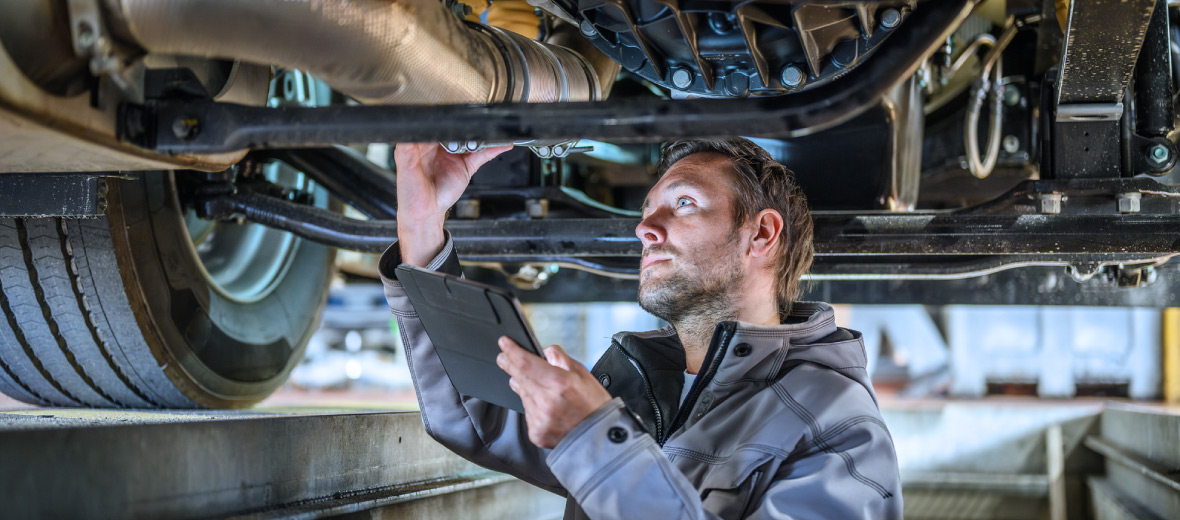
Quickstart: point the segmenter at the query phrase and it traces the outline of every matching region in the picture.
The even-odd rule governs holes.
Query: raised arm
[[[490,148],[473,154],[449,154],[438,143],[400,143],[395,148],[398,208],[398,244],[402,262],[425,268],[441,251],[445,245],[444,226],[447,212],[458,200],[469,184],[472,177],[479,167],[511,147]]]
[[[467,155],[450,155],[437,144],[399,144],[396,149],[398,205],[398,241],[383,254],[379,264],[388,303],[396,319],[417,395],[425,428],[431,436],[458,454],[487,468],[512,474],[528,482],[564,495],[564,491],[553,477],[544,461],[547,452],[529,442],[524,419],[520,414],[479,400],[462,396],[454,389],[424,329],[395,274],[396,265],[403,262],[456,275],[462,275],[453,247],[444,228],[446,212],[459,198],[477,169],[507,148],[498,148]]]

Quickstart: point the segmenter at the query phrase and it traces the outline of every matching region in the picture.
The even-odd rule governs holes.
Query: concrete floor
[[[0,477],[0,503],[23,505],[29,516],[187,518],[195,516],[296,516],[312,518],[343,514],[393,518],[456,518],[548,517],[560,514],[561,499],[477,467],[453,455],[423,434],[412,392],[343,391],[309,392],[287,388],[253,409],[232,411],[50,409],[0,398]],[[975,400],[903,399],[884,393],[881,400],[883,415],[894,437],[906,491],[907,518],[1092,518],[1085,479],[1105,474],[1102,458],[1083,446],[1086,439],[1102,435],[1099,426],[1111,406],[1153,416],[1180,418],[1180,407],[1098,399],[1044,400],[1031,397],[995,397]]]
[[[50,409],[9,402],[0,403],[0,514],[5,518],[321,518],[348,515],[378,518],[559,518],[565,500],[501,474],[487,471],[447,451],[424,433],[418,414],[390,395],[349,396],[333,395],[296,396],[282,393],[276,400],[250,410],[218,411]]]

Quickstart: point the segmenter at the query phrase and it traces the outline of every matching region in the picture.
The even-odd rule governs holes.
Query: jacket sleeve
[[[617,398],[578,425],[549,455],[547,461],[556,477],[590,518],[665,518],[712,519],[720,517],[704,508],[697,489],[668,459],[654,439],[633,420],[621,401]],[[791,457],[783,465],[757,503],[747,506],[748,518],[771,519],[901,519],[900,480],[869,486],[855,478],[845,457],[855,458],[857,466],[871,465],[896,469],[892,442],[886,435],[855,426],[840,436],[842,440],[832,450],[818,449],[797,458]]]
[[[524,416],[516,412],[459,394],[452,385],[433,346],[396,275],[395,268],[402,262],[396,241],[381,256],[378,265],[387,301],[396,321],[416,392],[425,429],[431,437],[461,456],[486,468],[511,474],[525,481],[564,496],[565,492],[544,463],[548,451],[537,447],[529,441]],[[461,276],[462,272],[448,232],[444,248],[427,267],[444,273]]]

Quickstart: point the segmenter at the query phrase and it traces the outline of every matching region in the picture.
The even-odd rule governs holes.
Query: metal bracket
[[[1157,0],[1123,0],[1118,2],[1076,1],[1070,3],[1069,21],[1065,36],[1058,94],[1055,104],[1059,107],[1080,103],[1121,104],[1128,86]]]
[[[136,70],[122,65],[122,61],[103,21],[98,0],[68,0],[67,3],[73,47],[76,54],[89,59],[89,70],[95,76],[109,79],[125,99],[137,103],[143,103],[144,98],[141,78],[134,78]]]
[[[1176,164],[1176,147],[1171,141],[1163,137],[1151,138],[1132,133],[1130,147],[1132,166],[1134,174],[1144,173],[1157,176],[1168,173]]]
[[[578,147],[579,139],[551,140],[537,139],[512,142],[450,141],[440,143],[447,152],[452,154],[475,153],[489,148],[505,146],[526,146],[537,156],[544,159],[565,157],[572,153],[578,153],[592,151],[592,147]]]
[[[579,26],[579,21],[558,3],[552,0],[527,0],[527,3],[532,6],[538,8],[555,16],[575,26]]]
[[[1106,121],[1118,121],[1122,117],[1124,110],[1124,103],[1085,103],[1058,105],[1056,117],[1056,122],[1083,122]]]

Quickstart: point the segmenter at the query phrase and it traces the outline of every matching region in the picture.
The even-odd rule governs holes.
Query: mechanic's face
[[[739,288],[744,277],[745,266],[742,260],[742,238],[735,227],[734,216],[735,193],[728,180],[731,164],[725,156],[713,153],[701,153],[688,156],[673,165],[650,191],[644,204],[643,219],[635,230],[643,245],[638,304],[647,311],[672,323],[691,316],[712,315],[721,321],[734,311],[729,293]]]

